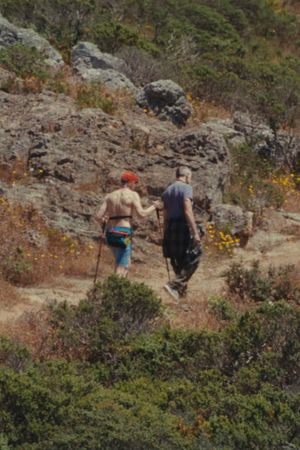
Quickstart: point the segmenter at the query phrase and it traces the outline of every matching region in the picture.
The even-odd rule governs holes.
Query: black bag
[[[110,229],[111,230],[107,230],[106,235],[106,240],[108,245],[112,247],[118,248],[125,249],[130,245],[132,237],[132,233],[131,231],[127,231]]]
[[[203,254],[203,250],[201,244],[196,245],[192,243],[188,249],[185,255],[185,264],[192,266],[196,264],[198,265]]]

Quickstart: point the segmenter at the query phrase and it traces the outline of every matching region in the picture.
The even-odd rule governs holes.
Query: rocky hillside
[[[299,428],[300,244],[299,22],[297,1],[265,0],[165,0],[114,0],[0,0],[0,450],[248,450],[294,450],[300,448]],[[145,205],[158,197],[173,178],[176,165],[185,164],[192,168],[196,219],[206,225],[204,256],[190,283],[187,298],[177,303],[162,289],[168,277],[159,244],[160,232],[156,217],[134,222],[134,262],[128,279],[111,276],[113,259],[106,245],[102,248],[99,283],[92,285],[98,253],[99,226],[95,221],[95,213],[106,193],[118,186],[121,171],[131,169],[140,175],[139,191]]]
[[[299,171],[300,140],[296,135],[265,124],[257,117],[240,112],[228,113],[226,119],[199,120],[199,109],[205,105],[196,101],[171,79],[155,80],[140,87],[134,76],[130,79],[129,60],[105,53],[93,43],[80,41],[70,49],[70,66],[65,65],[62,56],[48,41],[30,28],[21,28],[0,15],[0,84],[1,122],[0,137],[1,193],[9,201],[32,206],[42,213],[50,225],[76,237],[94,238],[98,232],[94,214],[105,193],[118,185],[120,172],[126,169],[133,169],[141,176],[143,193],[150,197],[159,197],[165,187],[174,178],[174,168],[179,164],[188,164],[194,173],[195,202],[199,219],[217,221],[220,216],[227,227],[230,222],[232,232],[250,234],[253,227],[253,212],[256,216],[259,209],[277,203],[269,194],[258,195],[255,206],[236,197],[232,188],[235,184],[232,167],[234,156],[243,148],[242,154],[253,154],[252,169],[248,163],[246,178],[265,160],[275,170]],[[230,207],[220,213],[220,205],[226,201],[253,211],[244,215]],[[253,180],[239,180],[248,189]],[[257,174],[258,180],[261,175],[268,179],[266,172]],[[242,164],[241,155],[235,164]]]

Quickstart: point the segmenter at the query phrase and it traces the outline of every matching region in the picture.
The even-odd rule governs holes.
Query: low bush
[[[225,373],[230,374],[237,374],[242,367],[251,367],[257,371],[262,382],[269,382],[279,386],[286,385],[291,385],[295,383],[300,373],[300,366],[299,361],[300,349],[298,341],[299,331],[299,319],[300,321],[299,309],[293,310],[286,302],[280,302],[273,304],[267,303],[260,307],[257,311],[245,313],[236,324],[230,325],[224,332],[224,341],[227,355],[224,359],[225,363],[223,367]]]
[[[30,354],[28,350],[24,347],[19,344],[13,342],[7,338],[0,336],[0,367],[4,367],[9,368],[17,372],[24,370],[25,367],[29,365],[30,361]]]
[[[300,443],[298,435],[300,398],[297,388],[300,371],[300,311],[284,302],[268,303],[253,311],[239,316],[220,332],[172,330],[159,325],[161,311],[160,302],[149,288],[142,284],[132,283],[125,279],[111,277],[103,283],[96,285],[87,298],[76,307],[55,306],[50,313],[54,341],[61,350],[60,360],[19,366],[3,365],[0,374],[0,403],[1,445],[18,450],[56,449],[115,450],[179,450],[224,450],[231,449],[276,450],[288,445],[298,449]],[[85,349],[86,354],[74,351],[77,343],[77,349]]]
[[[76,93],[76,101],[77,105],[81,108],[100,108],[105,112],[109,114],[113,114],[117,107],[116,103],[112,95],[105,91],[102,85],[94,83],[96,84],[78,86],[79,87]]]
[[[0,66],[4,67],[7,70],[14,73],[19,77],[24,78],[30,78],[35,77],[44,80],[48,77],[47,67],[45,63],[44,64],[44,59],[40,52],[33,48],[29,48],[21,44],[17,44],[4,49],[0,49]]]
[[[68,273],[77,272],[86,273],[95,249],[81,244],[58,230],[50,228],[44,219],[32,205],[24,206],[1,197],[0,202],[0,268],[4,280],[16,285],[24,285],[33,284],[57,273]],[[27,179],[26,173],[18,172],[13,176],[13,180],[7,178],[10,183],[21,183]],[[6,170],[7,174],[12,174]]]
[[[161,79],[165,79],[169,78],[169,73],[170,65],[165,60],[158,57],[154,57],[144,50],[134,47],[122,47],[116,55],[126,61],[124,72],[131,81],[137,86],[143,86],[148,83]]]
[[[141,399],[135,392],[131,393],[116,389],[107,389],[98,384],[90,370],[58,362],[40,366],[20,375],[16,375],[10,372],[1,372],[0,377],[0,399],[1,427],[9,444],[16,450],[30,450],[62,448],[75,450],[79,449],[118,450],[171,450],[176,449],[195,450],[195,437],[186,438],[179,428],[178,418],[147,399]],[[204,450],[212,447],[204,444],[206,440],[203,436]]]
[[[275,168],[271,161],[254,152],[252,147],[253,143],[231,149],[231,169],[230,184],[224,197],[225,202],[236,204],[247,210],[255,212],[255,220],[258,221],[263,211],[267,207],[273,207],[278,208],[283,205],[285,198],[284,194],[278,185],[272,182],[272,175],[275,174]]]
[[[298,280],[298,274],[295,267],[291,265],[281,266],[277,268],[270,266],[266,272],[262,271],[258,261],[253,261],[252,265],[250,269],[244,268],[241,263],[233,263],[224,275],[230,293],[237,295],[240,300],[247,299],[257,301],[272,301],[285,300],[289,302],[299,304],[300,298],[300,288]]]
[[[149,332],[155,325],[161,316],[161,302],[145,284],[131,283],[125,279],[114,276],[110,276],[104,283],[97,284],[89,293],[87,299],[80,302],[78,306],[70,306],[65,303],[54,306],[51,315],[51,321],[55,337],[56,352],[60,352],[62,356],[71,358],[75,356],[81,359],[92,361],[103,361],[114,360],[121,349],[126,346],[128,341],[140,334]]]
[[[222,298],[216,297],[211,297],[208,302],[209,308],[210,313],[216,316],[217,319],[221,321],[230,321],[236,318],[236,313],[235,311],[228,300]]]

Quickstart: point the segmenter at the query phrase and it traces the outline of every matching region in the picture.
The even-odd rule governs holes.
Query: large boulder
[[[95,44],[88,42],[80,42],[72,48],[72,63],[74,67],[83,66],[87,68],[101,69],[105,70],[112,69],[121,72],[125,69],[126,65],[123,60],[114,56],[110,54],[101,52],[99,48]]]
[[[101,52],[95,44],[87,42],[79,42],[72,50],[72,63],[75,70],[85,81],[93,83],[101,83],[107,86],[108,88],[113,90],[124,89],[135,92],[136,89],[133,83],[125,76],[123,72],[126,66],[125,62],[119,58],[109,54]]]
[[[151,110],[162,120],[169,120],[178,126],[185,125],[192,112],[192,108],[186,97],[182,88],[177,84],[171,80],[160,80],[148,84],[141,90],[139,92],[136,98],[137,104],[142,108]]]
[[[45,63],[54,68],[58,68],[63,66],[64,64],[63,60],[60,54],[51,46],[47,40],[42,37],[32,29],[22,28],[16,26],[11,23],[0,14],[0,48],[6,48],[13,45],[17,44],[21,44],[27,47],[37,49],[45,58]]]
[[[212,220],[217,228],[221,229],[226,230],[235,236],[239,236],[248,237],[253,234],[253,212],[248,211],[244,211],[241,207],[235,205],[225,204],[219,204],[214,207],[212,213]]]

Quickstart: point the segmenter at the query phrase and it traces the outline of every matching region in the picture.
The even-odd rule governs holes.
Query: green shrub
[[[299,286],[296,282],[297,278],[297,273],[295,267],[290,265],[285,266],[281,266],[277,268],[270,266],[265,274],[261,269],[258,261],[253,261],[252,265],[250,269],[244,268],[241,263],[233,263],[230,267],[224,274],[230,293],[236,294],[241,300],[246,299],[257,301],[274,301],[283,300],[296,303],[300,302],[300,293]]]
[[[25,280],[30,278],[32,274],[32,268],[33,270],[32,264],[29,259],[26,255],[24,249],[20,246],[10,253],[3,262],[3,274],[6,280],[14,284],[21,284]]]
[[[0,449],[3,450],[10,450],[10,447],[8,445],[8,437],[1,433],[0,434]]]
[[[0,420],[3,444],[16,450],[62,449],[137,450],[213,450],[242,449],[276,450],[288,444],[298,448],[300,443],[298,435],[300,396],[292,390],[300,375],[300,310],[292,308],[285,303],[266,304],[254,311],[244,314],[221,332],[191,332],[164,329],[153,332],[146,326],[149,334],[137,335],[136,322],[128,311],[136,311],[138,300],[132,285],[125,279],[118,283],[112,278],[105,283],[96,287],[90,294],[91,304],[85,302],[78,306],[77,327],[93,328],[89,314],[101,315],[112,318],[119,324],[124,313],[125,330],[133,329],[125,338],[125,345],[121,346],[117,333],[118,348],[114,348],[114,359],[108,359],[96,364],[55,361],[44,363],[37,362],[20,373],[5,369],[0,372]],[[156,316],[156,303],[143,301],[150,321]],[[136,284],[142,303],[145,296],[145,287]],[[65,317],[58,314],[57,318],[66,324]],[[97,303],[100,309],[93,309]],[[105,373],[105,387],[102,381]]]
[[[112,97],[107,93],[104,90],[102,85],[94,83],[94,84],[81,87],[78,92],[76,101],[77,105],[81,108],[99,108],[108,114],[113,114],[116,110],[116,104]]]
[[[216,318],[222,321],[228,321],[232,320],[236,317],[236,313],[230,303],[225,299],[217,297],[213,297],[209,299],[208,303],[209,307],[209,311],[214,315],[216,316]]]
[[[127,26],[124,25],[111,18],[109,20],[101,22],[94,26],[91,32],[91,36],[93,40],[99,47],[103,51],[111,52],[115,52],[124,46],[132,46],[139,47],[141,40],[137,32],[133,28],[131,29]]]
[[[255,367],[255,370],[260,374],[262,381],[269,381],[280,384],[292,384],[299,377],[300,371],[300,366],[299,361],[295,363],[300,354],[300,348],[298,343],[299,335],[299,319],[300,321],[299,308],[295,312],[287,303],[281,302],[273,304],[267,303],[254,312],[244,314],[235,325],[230,325],[224,333],[224,339],[227,357],[224,357],[224,371],[227,373],[237,372],[242,366]]]
[[[30,354],[28,350],[24,347],[18,344],[13,342],[7,338],[3,337],[0,337],[0,367],[10,368],[15,371],[20,371],[24,369],[30,362]]]
[[[223,362],[223,349],[221,340],[221,336],[215,333],[206,331],[196,332],[161,329],[149,336],[142,335],[131,344],[127,351],[121,354],[116,366],[112,368],[115,379],[126,379],[138,376],[150,376],[164,380],[185,377],[190,377],[194,380],[201,371],[221,367]]]
[[[111,276],[104,283],[96,285],[89,293],[87,299],[80,302],[78,306],[69,306],[64,303],[53,307],[51,323],[58,336],[56,344],[61,350],[65,357],[76,355],[81,358],[93,361],[114,359],[117,353],[131,340],[142,333],[146,333],[153,329],[161,316],[161,302],[145,284],[132,283],[122,277]]]
[[[0,65],[2,66],[7,70],[13,72],[18,76],[24,78],[33,76],[43,80],[48,77],[47,68],[44,62],[44,59],[40,52],[33,48],[29,48],[20,44],[16,44],[5,49],[0,49]]]
[[[284,196],[278,187],[274,186],[270,180],[272,173],[275,173],[275,167],[273,162],[254,152],[252,147],[257,142],[254,142],[237,147],[231,149],[231,155],[230,184],[224,196],[224,201],[230,203],[236,204],[247,210],[255,212],[255,219],[259,219],[263,210],[267,207],[273,207],[278,208],[282,206],[284,202]]]
[[[0,374],[0,408],[2,429],[8,438],[8,444],[17,450],[50,449],[122,450],[171,450],[179,448],[185,450],[193,450],[194,437],[187,439],[181,433],[178,426],[178,418],[146,399],[141,399],[136,394],[114,389],[103,388],[91,377],[90,372],[81,368],[61,363],[53,363],[33,368],[27,374],[17,375],[8,372]]]

